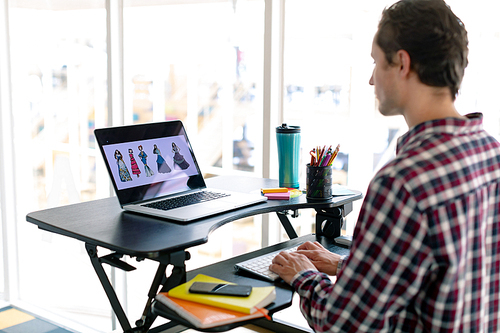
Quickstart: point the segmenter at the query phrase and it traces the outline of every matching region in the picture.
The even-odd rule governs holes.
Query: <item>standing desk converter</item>
[[[307,240],[318,240],[326,247],[334,243],[333,238],[339,236],[344,217],[352,210],[352,202],[361,198],[361,192],[352,191],[356,194],[334,197],[328,201],[308,201],[304,195],[288,200],[273,200],[184,224],[158,218],[122,211],[116,197],[103,199],[33,212],[27,215],[27,221],[35,224],[41,229],[85,242],[87,253],[110,302],[113,310],[124,332],[159,332],[169,326],[190,325],[153,301],[157,293],[167,291],[201,273],[236,283],[257,286],[276,285],[276,301],[267,307],[270,315],[291,305],[293,292],[290,286],[282,281],[273,283],[258,279],[250,275],[237,274],[233,269],[235,263]],[[210,233],[219,227],[232,221],[251,216],[275,212],[291,240],[217,263],[212,265],[187,272],[185,263],[190,257],[188,248],[206,243]],[[135,270],[133,266],[120,259],[125,255],[139,260],[148,259],[158,262],[158,268],[151,285],[142,317],[132,327],[122,307],[103,267],[103,263],[127,271]],[[278,180],[233,176],[223,176],[206,179],[209,187],[246,192],[258,191],[262,188],[278,187]],[[316,234],[298,237],[287,215],[296,216],[299,209],[316,209]],[[275,331],[293,332],[291,327],[284,328],[277,322],[258,319],[251,322],[270,328]],[[166,317],[173,321],[156,328],[150,328],[158,315]],[[243,322],[206,330],[209,331],[224,331],[247,323]],[[99,257],[97,247],[109,249],[113,253]],[[168,265],[173,266],[170,275],[165,275]]]

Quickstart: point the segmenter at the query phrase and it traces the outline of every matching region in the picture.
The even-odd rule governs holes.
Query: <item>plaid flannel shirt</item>
[[[368,188],[354,233],[351,253],[333,284],[326,274],[308,270],[298,273],[291,283],[301,297],[301,310],[311,327],[318,332],[495,332],[500,330],[499,300],[500,296],[500,144],[482,129],[482,114],[470,114],[468,120],[448,119],[430,121],[417,125],[399,139],[396,157],[377,173]]]

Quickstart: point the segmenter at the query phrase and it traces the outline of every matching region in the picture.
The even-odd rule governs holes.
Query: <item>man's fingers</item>
[[[304,243],[299,246],[298,246],[297,250],[307,250],[316,248],[315,244],[309,241],[308,241]]]
[[[281,252],[273,258],[272,263],[277,264],[282,266],[291,261],[289,260],[293,257],[300,256],[308,257],[300,253],[296,252],[288,252],[285,251]]]
[[[271,265],[270,263],[269,270],[270,270],[275,273],[279,275],[280,275],[281,272],[282,274],[283,266],[278,264],[272,263]]]
[[[299,246],[297,249],[298,250],[320,250],[325,248],[318,242],[317,241],[313,242],[307,241]]]
[[[284,251],[279,253],[273,258],[272,263],[280,265],[283,265],[287,260],[288,257],[289,259],[289,253]]]

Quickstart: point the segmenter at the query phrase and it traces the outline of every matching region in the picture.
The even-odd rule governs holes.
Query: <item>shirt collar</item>
[[[421,123],[412,128],[398,139],[396,154],[397,154],[417,141],[419,141],[424,137],[432,135],[443,134],[455,136],[458,135],[469,135],[483,130],[482,122],[483,118],[482,113],[472,113],[466,115],[467,119],[448,118],[432,120]]]

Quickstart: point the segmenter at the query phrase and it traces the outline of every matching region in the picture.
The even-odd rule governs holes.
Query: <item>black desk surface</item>
[[[339,206],[361,198],[361,191],[355,195],[334,197],[331,201],[321,202],[308,202],[305,195],[287,200],[270,200],[266,202],[184,224],[168,220],[123,211],[120,206],[116,197],[103,199],[33,212],[27,215],[27,221],[36,224],[39,228],[76,239],[94,245],[103,247],[127,255],[148,258],[153,258],[161,254],[193,247],[207,242],[210,232],[227,223],[238,219],[259,214],[280,211],[310,208],[318,209]],[[278,187],[278,180],[235,176],[221,176],[207,179],[207,186],[217,188],[247,192],[254,192],[264,188]]]
[[[116,197],[98,200],[33,212],[27,215],[27,221],[36,224],[39,228],[76,239],[91,245],[103,247],[119,254],[154,259],[166,254],[187,249],[207,242],[209,234],[220,226],[238,219],[259,214],[309,208],[319,210],[326,209],[347,204],[362,197],[361,192],[355,191],[355,195],[333,197],[330,201],[319,201],[308,202],[305,195],[287,200],[271,200],[258,204],[184,224],[168,220],[123,211],[120,206]],[[235,274],[234,263],[288,246],[282,243],[188,272],[186,276],[188,280],[201,273],[240,284],[249,284],[255,286],[275,285],[277,294],[275,302],[268,307],[270,314],[290,306],[293,293],[290,286],[281,281],[273,283],[243,274]],[[205,180],[209,187],[246,192],[254,192],[259,193],[261,188],[269,188],[278,187],[278,180],[235,176],[221,176]],[[288,241],[288,245],[303,242],[307,240],[318,240],[328,248],[332,241],[315,235],[308,235]],[[182,322],[180,318],[171,315],[159,304],[155,303],[152,308],[156,314]],[[237,325],[221,327],[212,330],[218,331],[227,329]]]

